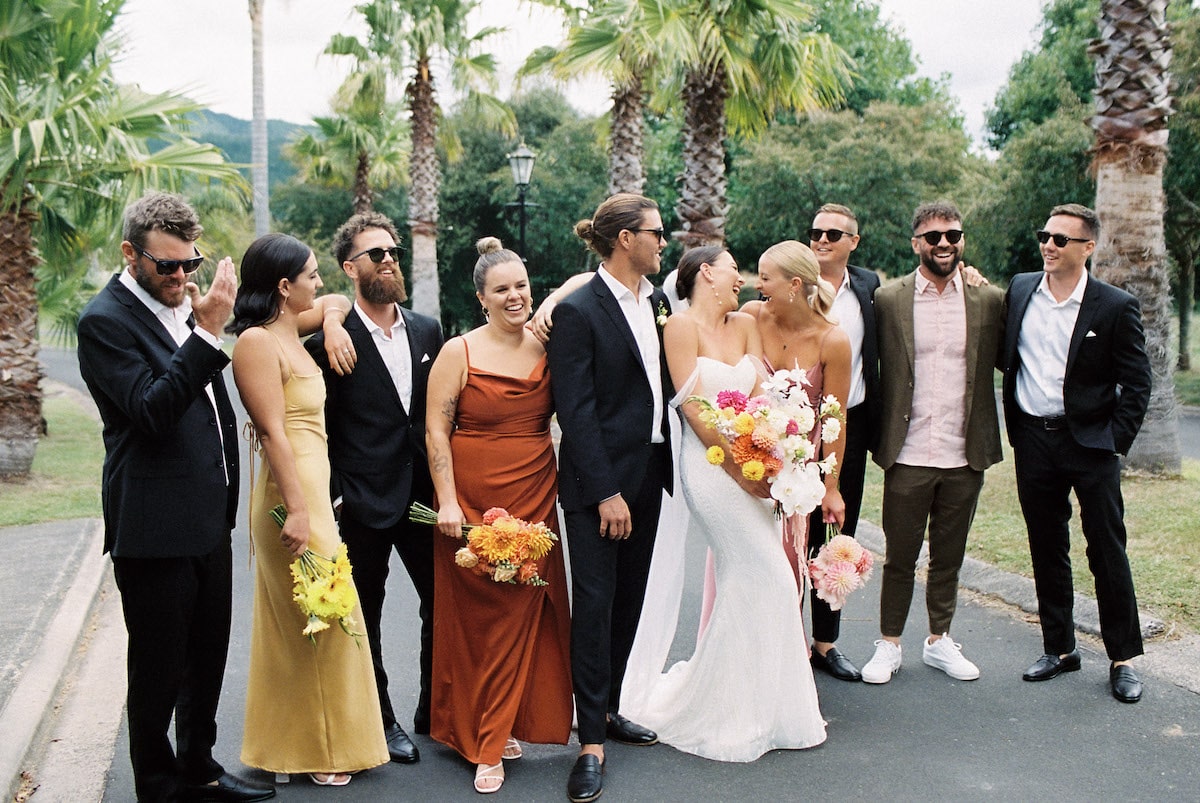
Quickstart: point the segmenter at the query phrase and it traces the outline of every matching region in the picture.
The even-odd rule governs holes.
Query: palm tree
[[[725,139],[728,130],[749,134],[763,129],[780,110],[812,111],[837,104],[850,77],[850,59],[826,35],[807,29],[815,12],[811,5],[800,0],[662,0],[674,4],[685,17],[690,42],[672,49],[676,68],[675,82],[685,107],[683,142],[684,176],[676,211],[683,230],[674,234],[687,248],[724,242],[726,214]]]
[[[486,28],[472,35],[467,35],[467,16],[481,5],[481,0],[373,0],[357,7],[369,26],[364,42],[342,34],[334,37],[325,52],[354,57],[357,66],[344,88],[362,108],[379,108],[386,102],[390,79],[407,80],[404,92],[410,117],[409,206],[413,261],[412,309],[439,318],[440,310],[437,256],[438,210],[441,170],[436,149],[440,141],[450,159],[462,152],[452,132],[441,130],[442,117],[433,76],[434,59],[445,61],[453,90],[464,95],[463,106],[474,119],[486,121],[511,136],[517,129],[511,109],[483,90],[494,87],[496,62],[493,56],[479,50],[500,29]]]
[[[76,261],[80,233],[104,225],[114,227],[123,207],[150,186],[174,188],[186,173],[245,184],[212,145],[201,145],[180,136],[176,128],[197,106],[172,94],[148,95],[134,88],[117,85],[112,77],[111,29],[124,0],[84,0],[72,3],[26,0],[1,4],[0,63],[5,65],[5,80],[0,83],[0,267],[0,448],[0,476],[27,478],[42,426],[38,331],[37,270],[42,256],[55,263]],[[150,137],[169,143],[151,155],[145,145]]]
[[[1104,223],[1093,261],[1095,273],[1140,298],[1153,382],[1147,417],[1125,465],[1156,474],[1177,475],[1181,472],[1178,413],[1169,353],[1171,310],[1168,266],[1165,252],[1163,170],[1167,152],[1167,120],[1171,107],[1168,67],[1171,56],[1166,20],[1167,0],[1101,0],[1100,37],[1089,45],[1096,71],[1095,114],[1090,121],[1096,136],[1094,166],[1097,178],[1096,211]]]
[[[269,194],[269,164],[267,120],[265,110],[265,94],[263,64],[263,17],[265,0],[248,0],[252,35],[252,167],[253,201],[255,236],[266,235],[270,229]]]

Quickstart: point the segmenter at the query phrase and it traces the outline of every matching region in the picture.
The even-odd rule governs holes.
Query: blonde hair
[[[805,288],[807,302],[812,309],[832,324],[838,322],[830,315],[835,295],[835,291],[832,285],[820,276],[820,266],[811,249],[806,245],[794,240],[786,240],[771,246],[763,253],[762,258],[768,259],[777,266],[786,278],[800,278]]]
[[[473,273],[473,283],[478,293],[482,294],[486,285],[486,277],[491,268],[497,265],[513,262],[524,264],[522,258],[514,252],[504,248],[500,239],[493,236],[486,236],[476,241],[475,245],[480,256],[475,265]]]

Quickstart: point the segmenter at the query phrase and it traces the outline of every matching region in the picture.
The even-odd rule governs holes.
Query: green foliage
[[[852,261],[897,276],[911,271],[915,265],[910,246],[912,210],[920,203],[954,195],[978,166],[968,152],[967,136],[952,121],[945,108],[936,102],[913,108],[878,102],[867,107],[861,117],[852,111],[816,115],[791,125],[777,124],[761,137],[745,143],[730,181],[731,214],[728,229],[730,250],[743,268],[751,270],[766,247],[785,238],[808,242],[805,234],[815,211],[822,203],[843,203],[853,208],[859,219],[862,239]]]

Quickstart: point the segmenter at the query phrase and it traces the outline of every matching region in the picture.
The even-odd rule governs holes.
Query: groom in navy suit
[[[562,436],[559,457],[559,491],[569,547],[573,590],[571,656],[581,752],[568,780],[568,797],[577,803],[594,800],[601,795],[605,738],[636,745],[654,745],[658,736],[617,713],[623,677],[642,608],[663,490],[672,491],[672,460],[666,406],[669,390],[657,319],[667,300],[645,277],[658,273],[665,241],[662,220],[654,200],[624,192],[602,202],[592,219],[578,223],[574,231],[604,260],[592,281],[556,305],[548,356],[554,400]]]
[[[1075,492],[1098,603],[1102,636],[1110,662],[1110,685],[1114,698],[1131,704],[1141,699],[1142,685],[1129,660],[1143,652],[1137,604],[1128,560],[1120,481],[1120,456],[1127,453],[1139,430],[1149,402],[1151,378],[1139,305],[1135,297],[1090,275],[1085,264],[1095,249],[1101,226],[1094,211],[1075,203],[1054,207],[1044,229],[1037,233],[1044,264],[1043,271],[1016,275],[1008,288],[1005,338],[1003,398],[1008,434],[1014,449],[1017,489],[1027,526],[1045,654],[1022,675],[1025,681],[1043,681],[1080,668],[1080,655],[1075,646],[1072,579],[1069,547],[1070,491]]]

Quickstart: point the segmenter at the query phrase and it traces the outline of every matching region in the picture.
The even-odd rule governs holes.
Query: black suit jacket
[[[1139,303],[1135,297],[1089,274],[1078,316],[1069,346],[1063,392],[1068,428],[1076,442],[1085,447],[1126,454],[1139,430],[1148,406],[1151,389],[1151,369],[1147,355]],[[1043,276],[1042,271],[1014,275],[1007,292],[1007,322],[1003,358],[1004,371],[1003,400],[1010,443],[1019,409],[1016,399],[1016,376],[1020,366],[1018,347],[1019,332],[1029,303]]]
[[[559,456],[559,497],[564,510],[585,509],[619,493],[628,501],[635,499],[644,482],[653,482],[672,492],[672,478],[669,458],[663,477],[648,478],[646,474],[653,448],[649,439],[653,415],[653,395],[636,340],[616,299],[598,274],[586,285],[558,304],[554,312],[554,330],[547,350],[556,413],[562,432]],[[666,371],[665,353],[660,349],[659,365],[651,367],[650,376],[656,376],[663,386],[663,436],[668,439],[667,402],[671,396],[671,384]],[[657,289],[651,299],[653,310],[669,309],[665,297]]]
[[[364,525],[376,529],[390,528],[406,516],[411,499],[431,503],[432,485],[428,470],[425,443],[425,414],[428,373],[444,341],[440,326],[433,318],[400,308],[405,323],[412,363],[412,401],[406,412],[374,341],[356,309],[349,313],[343,325],[353,341],[358,361],[352,373],[341,377],[329,367],[322,332],[307,340],[306,347],[323,372],[327,388],[326,417],[331,473],[331,499],[342,497],[342,509]]]
[[[862,313],[864,324],[864,337],[862,345],[862,354],[865,389],[865,401],[869,431],[867,439],[868,447],[871,451],[875,450],[878,444],[880,426],[880,384],[876,318],[874,304],[874,294],[880,285],[880,280],[876,272],[848,264],[847,269],[850,275],[850,288],[858,300]]]
[[[85,308],[78,323],[78,353],[81,374],[101,413],[106,452],[101,488],[105,529],[105,549],[117,557],[155,558],[203,555],[228,542],[236,511],[238,491],[238,443],[236,421],[221,374],[230,357],[194,334],[178,347],[161,322],[115,276]],[[204,389],[210,382],[213,386],[222,428]]]

